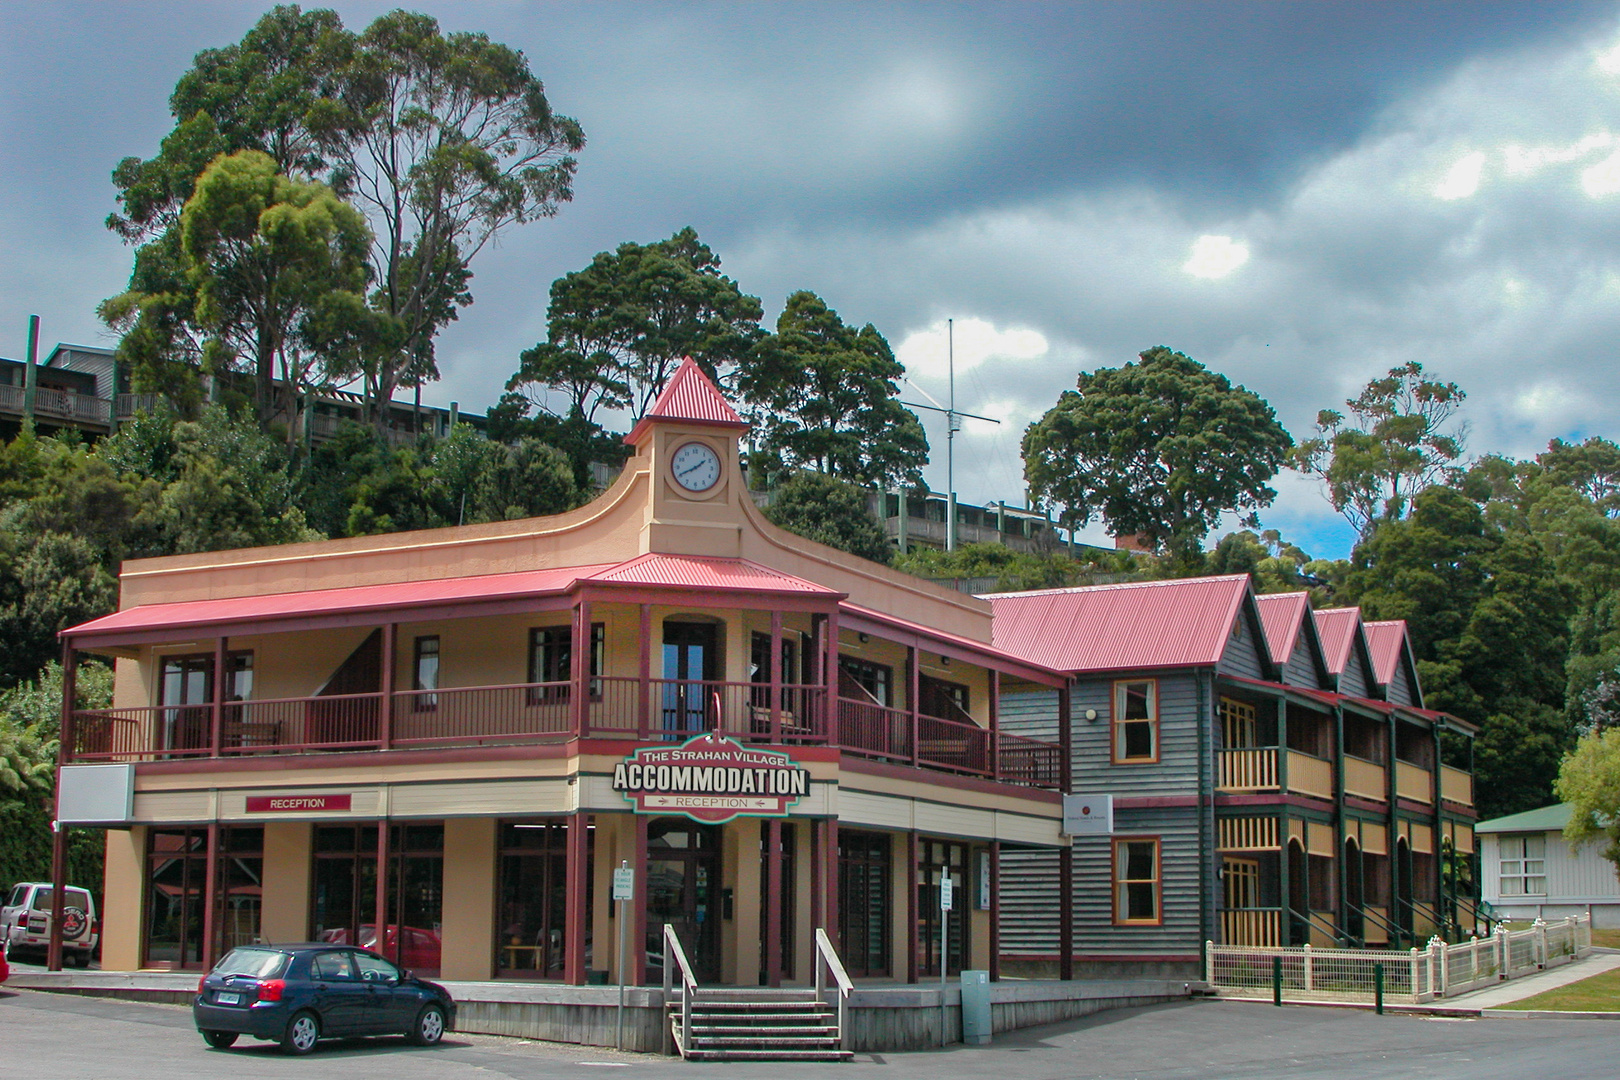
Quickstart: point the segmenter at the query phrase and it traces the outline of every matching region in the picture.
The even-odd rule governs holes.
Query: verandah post
[[[637,705],[638,713],[638,736],[643,742],[650,738],[651,651],[652,623],[651,605],[644,603],[639,606],[638,683]]]
[[[381,639],[381,650],[382,654],[380,686],[381,694],[378,713],[378,743],[381,750],[391,749],[398,623],[389,622],[383,625]]]
[[[586,891],[589,872],[588,813],[579,809],[568,819],[566,849],[565,943],[564,981],[571,985],[585,985],[587,978],[585,963],[585,942],[589,914],[586,910]],[[673,960],[666,959],[666,971]]]
[[[775,988],[782,984],[782,952],[781,943],[782,921],[782,821],[778,818],[770,818],[765,822],[764,837],[766,848],[766,870],[765,891],[766,899],[765,950],[766,985]]]
[[[204,971],[212,970],[216,957],[216,936],[218,932],[218,909],[219,901],[218,888],[219,866],[218,860],[220,828],[217,821],[209,821],[206,830],[206,841],[207,847],[205,861],[203,940],[201,952],[201,964]]]
[[[229,677],[228,664],[227,638],[222,636],[215,639],[211,701],[209,748],[211,757],[217,758],[221,756],[222,746],[223,712],[226,683]]]
[[[782,663],[782,643],[783,623],[781,611],[773,608],[770,619],[770,646],[769,669],[770,691],[769,737],[772,744],[781,743],[782,689],[783,678]]]

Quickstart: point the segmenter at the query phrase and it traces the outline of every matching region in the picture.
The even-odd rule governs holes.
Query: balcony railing
[[[573,681],[394,692],[385,712],[382,693],[225,702],[218,713],[218,756],[561,742],[578,737],[677,742],[705,732],[720,732],[744,742],[833,746],[862,757],[1046,788],[1062,786],[1062,760],[1059,746],[980,728],[975,724],[838,698],[829,731],[825,686],[781,685],[774,695],[769,684],[601,677],[588,680],[584,702],[576,698]],[[215,716],[211,703],[124,709],[75,711],[72,759],[79,761],[142,761],[213,756],[215,752]]]
[[[1466,806],[1473,806],[1473,776],[1465,771],[1442,765],[1440,772],[1441,794],[1443,799]]]
[[[39,386],[35,387],[34,413],[35,417],[106,426],[109,422],[110,403],[104,399],[67,390]],[[26,407],[26,390],[23,386],[0,385],[0,412],[22,414]]]
[[[1331,762],[1302,752],[1290,750],[1288,754],[1288,790],[1326,799],[1333,798],[1333,768]]]
[[[1218,790],[1236,792],[1273,791],[1278,789],[1277,752],[1276,747],[1223,749],[1218,752]]]
[[[1434,803],[1433,775],[1426,767],[1399,760],[1396,763],[1396,790],[1399,797],[1423,803]]]
[[[1345,790],[1347,794],[1381,802],[1387,800],[1387,783],[1385,767],[1380,764],[1347,754],[1344,759]]]

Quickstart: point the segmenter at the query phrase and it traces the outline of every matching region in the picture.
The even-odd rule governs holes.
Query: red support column
[[[581,810],[569,818],[566,857],[565,941],[565,983],[572,985],[586,984],[585,943],[590,913],[586,910],[589,863],[588,830],[589,816]]]
[[[75,720],[76,704],[77,654],[69,639],[63,642],[62,662],[63,676],[62,697],[59,730],[59,762],[64,764],[72,762],[76,744],[76,724]],[[108,750],[113,749],[115,745],[109,741]]]
[[[830,743],[837,744],[837,727],[839,680],[839,624],[838,613],[836,609],[827,615],[825,623],[825,638],[823,654],[823,670],[826,698],[826,715],[825,724]]]
[[[906,653],[907,707],[909,722],[910,755],[911,763],[915,768],[919,763],[919,702],[920,690],[919,651],[916,646],[909,646]]]
[[[390,822],[384,817],[380,817],[377,823],[375,922],[376,930],[374,950],[400,963],[404,936],[403,932],[396,931],[395,949],[389,950],[387,943],[387,934],[389,923],[389,911],[388,898],[390,871]]]
[[[823,835],[823,844],[825,859],[823,866],[822,884],[824,891],[824,907],[825,927],[832,942],[842,956],[844,946],[839,928],[839,867],[838,822],[836,818],[829,818],[824,822]]]
[[[1000,780],[1002,775],[1000,747],[999,710],[999,688],[1000,672],[991,669],[988,673],[988,699],[987,703],[988,713],[990,754],[989,771],[993,779]]]
[[[782,892],[782,821],[776,817],[765,822],[766,868],[765,893],[766,899],[765,954],[766,986],[780,987],[782,978],[782,906],[784,899]]]
[[[388,623],[382,628],[381,643],[381,667],[378,733],[379,748],[386,750],[391,748],[398,624]]]
[[[589,659],[591,646],[590,637],[589,604],[582,598],[575,607],[571,639],[571,666],[570,677],[575,733],[582,738],[587,732],[589,711],[588,688]]]
[[[630,980],[633,985],[643,985],[646,980],[647,907],[648,817],[640,814],[634,814],[635,831],[633,861],[635,895],[630,903],[631,926],[629,932],[631,940]],[[662,926],[657,929],[661,936]]]
[[[1059,877],[1059,978],[1068,981],[1074,979],[1073,955],[1073,850],[1071,845],[1060,850]]]
[[[782,680],[781,646],[782,638],[782,616],[780,610],[773,609],[771,613],[770,628],[770,652],[769,665],[770,693],[770,742],[776,744],[781,742]]]
[[[919,892],[918,861],[918,842],[916,832],[907,833],[907,854],[908,936],[906,970],[907,983],[918,983],[919,973],[918,957],[920,920],[921,916]]]
[[[1001,928],[1000,875],[1001,845],[999,840],[992,840],[989,845],[989,951],[988,964],[989,980],[1000,981]]]
[[[213,665],[212,694],[210,724],[210,756],[217,758],[221,756],[222,744],[223,710],[226,691],[226,684],[230,674],[228,668],[227,637],[216,638]]]
[[[201,963],[204,971],[212,970],[216,957],[216,936],[219,932],[218,915],[219,897],[218,892],[219,864],[218,860],[219,844],[219,823],[211,821],[207,826],[206,835],[207,849],[205,863],[203,943],[201,953]]]
[[[825,844],[823,823],[817,819],[811,819],[809,823],[811,856],[810,861],[811,918],[812,928],[827,929],[824,910],[824,888],[823,884],[825,855],[824,848]]]
[[[652,625],[651,604],[641,604],[638,655],[638,736],[643,741],[650,739],[650,717],[651,713],[650,696]],[[642,829],[643,839],[645,830],[644,824]]]

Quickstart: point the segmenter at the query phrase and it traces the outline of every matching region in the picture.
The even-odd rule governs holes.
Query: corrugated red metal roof
[[[1040,671],[1045,674],[1061,678],[1063,671],[1033,660],[1029,657],[1015,654],[986,643],[874,610],[845,600],[839,607],[842,611],[940,643],[966,654],[975,655],[987,660],[1000,660],[1018,667]]]
[[[658,586],[801,593],[838,597],[844,595],[826,587],[769,568],[749,560],[735,558],[690,556],[649,553],[580,578],[583,582]]]
[[[567,592],[578,579],[609,568],[614,564],[593,565],[276,594],[143,605],[120,611],[62,632],[74,637],[267,620],[445,604]]]
[[[1363,628],[1367,641],[1377,681],[1382,685],[1388,686],[1395,677],[1401,656],[1405,648],[1407,630],[1404,619],[1363,623]]]
[[[993,642],[997,648],[1053,669],[1075,673],[1084,672],[1214,665],[1219,661],[1250,586],[1247,574],[1217,577],[1132,583],[985,596],[993,604]]]
[[[719,390],[691,357],[686,357],[648,412],[625,439],[627,443],[635,443],[650,420],[657,419],[675,419],[726,427],[747,427]]]
[[[1343,673],[1349,661],[1353,644],[1362,624],[1359,607],[1318,610],[1314,614],[1328,670],[1336,676]]]
[[[1261,595],[1256,597],[1267,642],[1273,661],[1279,665],[1285,665],[1295,648],[1304,617],[1309,610],[1308,592],[1299,592]]]

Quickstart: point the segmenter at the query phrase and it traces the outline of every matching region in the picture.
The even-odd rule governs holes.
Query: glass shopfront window
[[[438,822],[390,826],[387,907],[387,925],[380,937],[375,924],[377,826],[320,826],[315,829],[311,940],[359,945],[376,950],[402,966],[429,975],[440,969],[443,885],[443,827]]]
[[[147,872],[147,909],[145,913],[145,954],[143,966],[199,967],[202,961],[207,839],[207,829],[152,829],[148,835]]]
[[[959,973],[967,961],[967,927],[969,896],[966,890],[967,880],[968,848],[966,844],[932,840],[920,840],[918,844],[918,894],[916,900],[919,929],[918,942],[918,971],[920,976],[939,977],[942,917],[945,924],[947,975]],[[948,913],[940,910],[940,881],[947,875],[953,882],[953,907]]]
[[[847,971],[854,978],[886,977],[890,975],[891,875],[890,837],[885,834],[840,830],[838,836],[839,858],[838,898],[839,928]]]
[[[557,818],[523,822],[502,822],[499,827],[499,898],[496,951],[496,966],[498,975],[549,978],[563,978],[565,961],[566,864],[567,818]]]

